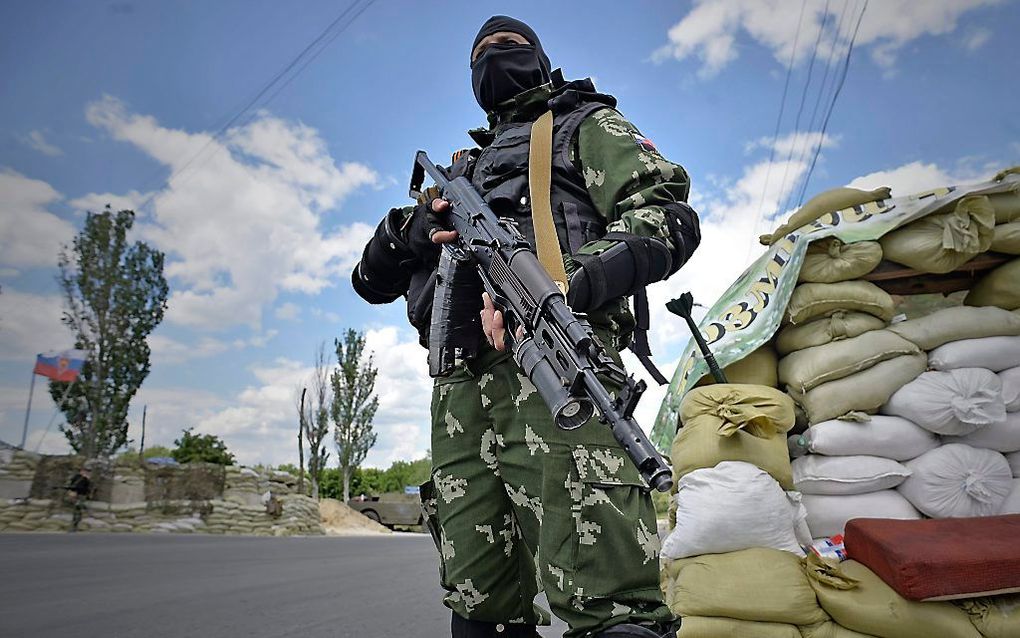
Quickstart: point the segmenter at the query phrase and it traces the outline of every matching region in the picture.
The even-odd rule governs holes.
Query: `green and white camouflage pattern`
[[[1004,174],[1000,180],[965,186],[947,187],[904,197],[891,198],[826,214],[780,239],[755,261],[711,308],[698,325],[720,366],[724,367],[736,362],[768,341],[778,328],[796,283],[808,244],[817,239],[833,236],[847,243],[877,239],[899,227],[972,195],[988,195],[1012,190],[1020,180],[1020,174]],[[668,451],[676,431],[680,404],[685,394],[702,377],[709,373],[704,360],[691,339],[682,354],[652,430],[652,440],[661,452]]]
[[[658,587],[659,547],[655,514],[647,487],[609,430],[595,419],[574,431],[556,428],[539,393],[507,355],[488,350],[483,356],[435,383],[432,402],[433,479],[420,490],[429,526],[441,555],[441,585],[446,589],[445,604],[464,618],[499,623],[549,624],[549,613],[532,602],[543,589],[554,613],[570,625],[567,638],[578,638],[620,622],[668,622],[672,618]]]

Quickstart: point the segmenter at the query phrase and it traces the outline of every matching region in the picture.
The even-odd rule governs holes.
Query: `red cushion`
[[[988,517],[918,520],[869,519],[861,518],[850,520],[845,527],[844,542],[849,557],[867,566],[900,595],[911,600],[922,600],[962,598],[985,593],[1003,593],[1020,590],[1020,514]]]

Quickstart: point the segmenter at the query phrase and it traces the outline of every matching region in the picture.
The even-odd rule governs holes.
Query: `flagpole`
[[[48,432],[61,409],[73,385],[78,380],[76,379],[69,382],[59,401],[57,403],[53,414],[48,422],[43,434],[38,441],[34,451],[38,452],[44,439],[48,434]]]
[[[36,375],[34,366],[31,377],[31,378],[29,395],[22,435],[21,439],[20,448],[24,449],[27,437],[27,432],[28,428],[30,411],[33,396],[35,379]]]

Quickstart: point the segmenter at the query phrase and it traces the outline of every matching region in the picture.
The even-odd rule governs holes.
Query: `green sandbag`
[[[1003,224],[1016,221],[1020,221],[1020,184],[1015,184],[1008,190],[1004,192],[993,194],[988,196],[994,211],[996,223]],[[1010,170],[1016,170],[1020,167],[1016,167]]]
[[[865,566],[852,560],[839,563],[835,561],[821,561],[810,554],[807,560],[807,574],[821,606],[837,623],[849,629],[883,638],[982,638],[964,611],[948,602],[915,602],[904,599]]]
[[[878,188],[871,191],[867,191],[846,187],[840,187],[823,192],[812,198],[793,214],[788,221],[770,234],[759,236],[759,242],[764,245],[772,245],[781,238],[799,228],[816,220],[825,214],[876,201],[889,198],[891,194],[891,189],[887,187]]]
[[[785,356],[793,352],[807,348],[826,344],[831,342],[858,336],[872,330],[880,329],[886,327],[886,322],[870,314],[850,311],[837,311],[827,317],[823,317],[800,325],[788,325],[780,330],[776,339],[776,350],[780,356]]]
[[[954,270],[978,254],[987,251],[991,244],[995,222],[995,212],[987,196],[969,196],[961,199],[953,210],[929,215],[908,224],[883,236],[880,240],[885,258],[925,273],[946,273]]]
[[[778,357],[770,343],[766,343],[740,360],[723,368],[727,381],[733,384],[748,384],[778,387],[778,379],[777,375]],[[711,375],[706,375],[699,380],[696,386],[701,386],[713,384],[714,380]]]
[[[676,579],[667,603],[673,612],[682,616],[704,616],[729,618],[748,621],[805,625],[811,625],[829,620],[818,604],[815,594],[802,567],[800,558],[789,552],[768,548],[752,548],[739,551],[719,554],[708,554],[679,560]]]
[[[789,396],[776,389],[758,385],[716,384],[693,389],[685,396],[681,406],[681,428],[673,440],[670,453],[675,477],[679,478],[696,469],[711,468],[723,461],[742,461],[750,463],[767,472],[786,489],[793,489],[792,472],[786,444],[786,433],[793,427],[795,419],[793,403]]]
[[[996,225],[993,231],[993,238],[990,248],[991,251],[1016,255],[1020,255],[1020,221]]]
[[[1020,595],[1003,595],[953,601],[956,606],[964,610],[969,616],[972,623],[985,638],[1015,638],[1020,636]]]
[[[811,425],[837,418],[852,412],[874,413],[900,388],[924,372],[927,366],[927,355],[923,352],[911,355],[905,355],[881,362],[856,374],[823,384],[805,393],[789,392],[805,412]]]
[[[889,294],[871,282],[865,281],[849,281],[828,284],[824,283],[807,283],[799,285],[794,289],[786,309],[785,319],[788,323],[800,324],[841,311],[854,311],[865,312],[888,322],[894,314],[894,303]]]
[[[798,282],[825,283],[832,283],[857,279],[875,269],[881,261],[883,256],[881,245],[873,241],[864,241],[846,244],[836,238],[825,238],[811,243],[808,247],[798,277]]]
[[[899,335],[915,344],[922,350],[929,351],[949,342],[994,336],[1020,336],[1020,319],[1014,314],[997,307],[979,307],[959,306],[942,309],[925,316],[893,324],[887,330]]]
[[[826,622],[810,626],[801,626],[800,629],[802,638],[874,638],[873,636],[848,629],[831,620]]]
[[[995,306],[1009,310],[1020,309],[1020,259],[1015,259],[993,270],[979,280],[972,288],[963,301],[967,306]]]
[[[877,363],[902,355],[919,353],[919,347],[889,330],[874,330],[856,337],[798,351],[786,356],[779,362],[778,371],[780,383],[800,393],[804,393],[824,383],[843,378],[871,367]]]
[[[727,638],[738,637],[771,638],[801,638],[801,634],[797,627],[788,624],[753,622],[728,618],[689,616],[683,618],[681,627],[676,634],[677,638]]]

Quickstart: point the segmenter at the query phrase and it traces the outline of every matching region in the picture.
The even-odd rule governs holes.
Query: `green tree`
[[[119,454],[117,460],[126,463],[137,463],[143,459],[148,459],[160,457],[171,457],[173,451],[168,447],[159,445],[146,447],[142,456],[139,458],[138,450],[132,447]]]
[[[299,427],[307,444],[309,453],[307,466],[311,488],[311,496],[319,499],[319,484],[329,456],[326,439],[330,429],[330,419],[333,399],[330,369],[331,362],[326,352],[326,342],[321,342],[316,352],[314,369],[310,385],[310,396],[305,402],[305,391],[302,392],[302,400],[299,404]]]
[[[349,500],[351,476],[361,464],[376,441],[376,435],[372,427],[372,421],[378,407],[378,397],[372,395],[377,374],[372,355],[366,355],[364,334],[348,328],[343,341],[336,339],[335,346],[338,367],[331,374],[332,397],[331,414],[334,425],[334,436],[343,489],[343,501]]]
[[[174,441],[176,448],[170,453],[178,463],[203,462],[224,465],[233,465],[235,460],[233,455],[227,451],[226,444],[217,436],[210,434],[199,435],[192,432],[192,428],[183,430],[182,436]]]
[[[163,274],[164,254],[140,241],[129,242],[127,236],[133,225],[134,213],[128,209],[113,214],[108,205],[102,213],[88,213],[83,227],[70,246],[65,245],[60,252],[58,281],[63,291],[65,308],[62,320],[75,334],[75,347],[87,351],[87,359],[77,380],[71,384],[51,382],[48,391],[67,419],[61,429],[73,449],[87,457],[110,456],[127,443],[127,415],[130,401],[150,371],[150,349],[145,339],[161,321],[165,312],[168,286]]]

